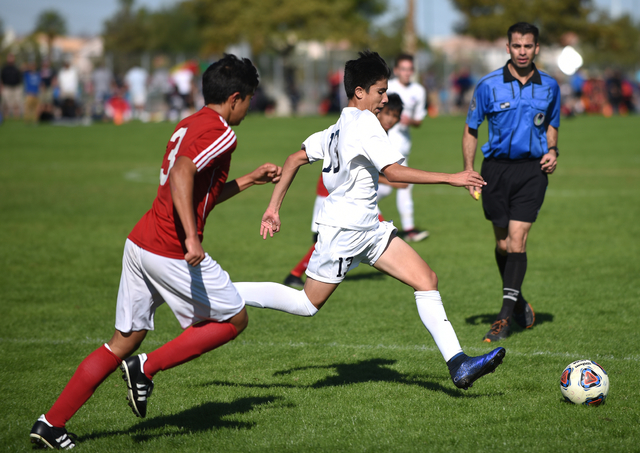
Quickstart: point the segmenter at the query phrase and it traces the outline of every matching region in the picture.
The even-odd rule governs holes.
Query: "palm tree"
[[[48,55],[49,62],[51,61],[53,46],[53,42],[56,37],[66,33],[66,20],[55,10],[44,10],[38,17],[36,24],[35,33],[44,33],[47,39]]]

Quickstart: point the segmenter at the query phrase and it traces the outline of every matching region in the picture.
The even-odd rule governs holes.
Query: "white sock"
[[[414,291],[416,302],[421,320],[433,338],[446,363],[454,356],[462,351],[461,347],[454,330],[446,315],[439,291]]]
[[[42,421],[43,422],[50,427],[52,427],[54,426],[49,423],[44,414],[42,414],[38,419],[38,421]]]
[[[397,189],[396,200],[397,209],[400,215],[402,227],[405,231],[413,229],[415,227],[414,220],[414,208],[412,194],[413,185],[409,185],[406,189]]]
[[[269,308],[300,316],[310,317],[316,314],[318,310],[309,300],[304,290],[297,290],[280,284],[269,282],[242,282],[234,284],[239,293],[244,300],[246,305],[261,308]]]

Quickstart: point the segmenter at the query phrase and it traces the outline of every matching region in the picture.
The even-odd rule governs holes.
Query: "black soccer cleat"
[[[472,386],[475,381],[485,375],[494,372],[497,366],[501,364],[506,352],[504,348],[500,347],[484,355],[476,357],[468,357],[457,369],[450,372],[451,377],[456,387],[460,388],[465,390]]]
[[[126,382],[128,389],[127,397],[129,405],[132,409],[135,415],[142,418],[146,417],[147,407],[147,399],[151,396],[154,385],[153,381],[146,376],[142,371],[142,363],[147,360],[146,354],[139,355],[130,357],[124,360],[120,366],[123,373],[123,380]]]
[[[407,242],[419,242],[429,237],[429,232],[425,230],[419,230],[414,228],[410,230],[404,231],[398,235]]]
[[[535,321],[535,314],[530,304],[525,300],[521,297],[519,297],[514,308],[513,315],[513,319],[518,325],[524,329],[528,329],[532,327]]]
[[[488,343],[500,341],[506,339],[510,334],[509,318],[505,319],[499,319],[494,322],[491,327],[489,332],[484,336],[483,341]]]
[[[46,420],[45,416],[41,415],[32,428],[30,433],[31,443],[38,445],[42,448],[61,449],[71,449],[75,447],[76,434],[68,433],[66,429],[51,426]]]
[[[301,289],[304,287],[304,283],[302,279],[299,277],[292,274],[289,274],[286,278],[283,283],[288,286],[295,288]]]

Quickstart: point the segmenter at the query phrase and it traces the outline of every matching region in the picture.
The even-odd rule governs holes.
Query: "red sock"
[[[315,242],[311,247],[307,253],[291,272],[291,274],[297,277],[300,277],[304,273],[308,266],[309,261],[312,254],[315,249]]]
[[[66,423],[90,397],[101,383],[114,371],[118,368],[122,360],[104,345],[94,351],[82,361],[61,394],[52,407],[45,415],[47,420],[55,427],[64,427]]]
[[[169,369],[189,361],[234,339],[238,335],[237,330],[233,324],[227,322],[221,323],[210,321],[204,321],[191,326],[181,333],[179,336],[152,352],[147,354],[147,360],[144,364],[144,372],[147,377],[152,378],[159,371]]]

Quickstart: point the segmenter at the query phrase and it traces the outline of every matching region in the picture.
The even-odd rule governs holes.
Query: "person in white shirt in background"
[[[403,101],[403,112],[399,123],[389,130],[389,138],[392,144],[402,155],[405,159],[401,165],[407,166],[411,148],[410,128],[419,127],[426,116],[426,91],[422,85],[411,80],[414,74],[414,60],[412,55],[402,54],[397,57],[393,71],[395,77],[388,82],[388,93],[397,93]],[[412,195],[413,184],[406,188],[397,190],[396,201],[397,208],[400,215],[403,231],[398,234],[409,242],[418,242],[428,237],[430,232],[416,228],[414,218],[414,207]],[[392,186],[381,184],[378,190],[378,197],[379,201],[392,193]]]
[[[131,103],[133,107],[133,118],[138,119],[144,122],[148,121],[148,115],[145,109],[147,98],[147,85],[149,76],[147,71],[141,67],[135,66],[130,68],[125,75],[124,80],[127,86]]]

